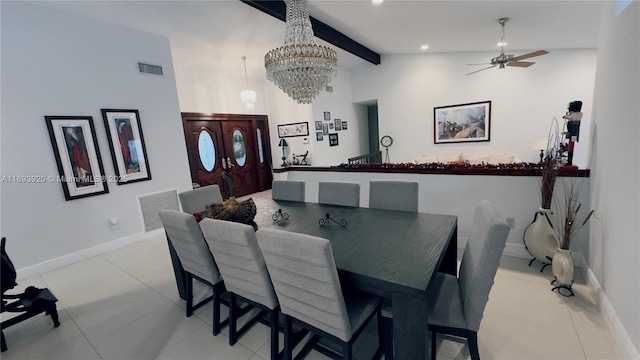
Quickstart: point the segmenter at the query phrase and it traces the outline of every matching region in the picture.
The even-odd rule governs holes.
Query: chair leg
[[[236,311],[237,300],[233,293],[228,293],[229,297],[229,303],[228,307],[229,311],[229,345],[232,346],[237,342],[237,317],[238,315]]]
[[[393,318],[387,317],[382,317],[381,315],[382,321],[378,324],[382,323],[382,337],[383,337],[380,341],[384,348],[385,360],[393,360],[394,355],[393,342]]]
[[[279,312],[276,307],[276,309],[270,311],[271,325],[271,360],[278,360],[279,356]]]
[[[291,318],[287,315],[283,315],[284,317],[284,349],[283,360],[293,360],[293,349],[292,338],[293,334],[292,329],[292,322]]]
[[[471,331],[469,331],[468,334],[467,339],[470,356],[472,360],[480,360],[478,345],[477,336],[477,332]]]
[[[344,342],[343,345],[343,359],[346,360],[352,360],[352,345],[350,341],[348,342]]]
[[[5,337],[3,331],[1,332],[1,349],[0,347],[1,352],[3,352],[7,351],[7,347]]]
[[[222,286],[220,281],[219,283],[214,285],[213,290],[213,335],[216,336],[221,332],[222,328],[222,324],[220,318],[221,298],[221,294],[223,290]],[[229,319],[231,319],[231,314],[233,311],[229,305]]]
[[[431,330],[431,360],[436,360],[437,349],[436,348],[436,332],[433,330]]]
[[[193,278],[191,274],[187,272],[186,275],[186,285],[186,316],[188,317],[192,316],[193,312]]]

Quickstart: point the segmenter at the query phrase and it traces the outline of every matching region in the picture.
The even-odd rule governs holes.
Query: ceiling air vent
[[[138,62],[138,68],[140,73],[144,73],[148,74],[157,75],[163,76],[163,70],[161,66],[149,64]]]
[[[326,86],[325,89],[326,92],[328,92],[332,93],[333,91],[333,87],[331,86]]]

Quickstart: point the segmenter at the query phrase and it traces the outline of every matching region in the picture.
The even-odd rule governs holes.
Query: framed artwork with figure
[[[102,109],[102,114],[108,138],[116,176],[114,180],[119,185],[132,183],[141,181],[150,180],[151,176],[141,124],[138,110]]]
[[[45,116],[45,118],[59,173],[58,179],[51,175],[47,176],[47,181],[57,181],[62,184],[64,195],[67,201],[105,193],[109,192],[93,123],[92,116]]]

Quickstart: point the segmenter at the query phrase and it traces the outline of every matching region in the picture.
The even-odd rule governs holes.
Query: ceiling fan
[[[506,67],[504,66],[524,67],[528,67],[536,63],[534,62],[529,62],[519,61],[526,59],[547,54],[549,52],[545,50],[540,50],[518,56],[511,55],[504,52],[506,44],[505,39],[505,24],[510,20],[507,18],[502,18],[498,20],[502,28],[502,34],[500,43],[501,51],[500,55],[491,59],[490,63],[474,64],[467,64],[470,65],[492,65],[490,66],[467,74],[465,75],[470,75],[485,70],[498,66],[501,69]]]

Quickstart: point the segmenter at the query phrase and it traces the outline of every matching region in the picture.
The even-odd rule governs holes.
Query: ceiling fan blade
[[[533,57],[544,55],[549,53],[548,51],[544,50],[539,50],[534,52],[533,52],[518,56],[514,57],[509,60],[513,61],[517,61],[522,60]]]
[[[478,72],[492,68],[498,65],[494,65],[489,67],[488,67],[478,70],[475,71],[467,74],[464,76],[467,76]]]
[[[507,66],[520,67],[528,67],[536,63],[534,62],[522,62],[517,61],[513,62],[510,62],[506,64]]]
[[[470,64],[465,64],[468,65],[491,65],[491,63],[472,63]]]

